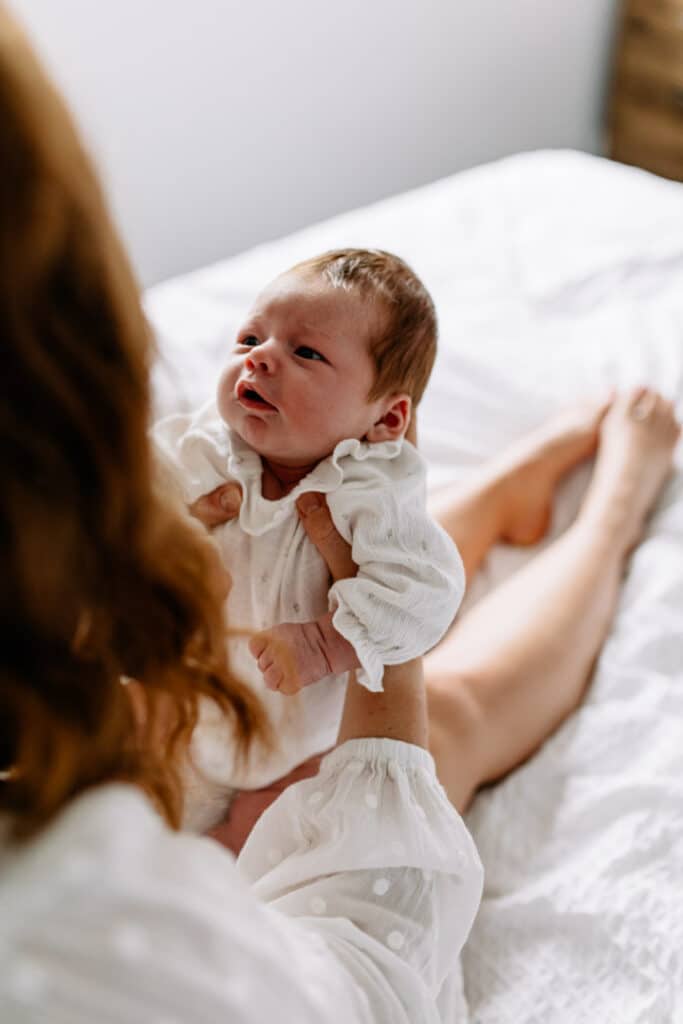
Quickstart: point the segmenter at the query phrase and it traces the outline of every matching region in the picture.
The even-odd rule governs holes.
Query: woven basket
[[[683,0],[624,0],[622,25],[616,51],[613,84],[608,113],[608,154],[615,160],[639,166],[669,178],[683,181]]]

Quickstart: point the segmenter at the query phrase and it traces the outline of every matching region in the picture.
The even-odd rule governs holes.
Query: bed
[[[404,256],[422,276],[436,300],[441,330],[440,355],[420,417],[420,438],[433,487],[465,476],[474,466],[567,402],[613,388],[649,382],[674,399],[683,418],[683,187],[637,170],[575,152],[551,151],[513,156],[339,217],[149,290],[145,299],[163,354],[154,373],[158,414],[196,405],[211,394],[226,343],[260,286],[297,259],[343,244],[389,248]],[[683,1024],[683,482],[680,445],[676,471],[629,566],[616,617],[583,705],[528,763],[477,797],[467,818],[487,872],[483,903],[462,960],[471,1020],[480,1024],[580,1024]],[[530,556],[530,551],[501,548],[491,554],[466,599],[471,603]],[[584,466],[565,481],[556,503],[551,537],[563,530],[575,512],[590,471]]]

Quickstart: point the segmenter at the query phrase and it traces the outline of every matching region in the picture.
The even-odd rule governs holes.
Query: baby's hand
[[[257,661],[267,687],[290,695],[330,674],[332,670],[326,660],[317,636],[317,623],[295,624],[285,623],[259,633],[251,639],[249,646],[251,653]]]
[[[249,650],[257,661],[267,688],[291,695],[331,674],[337,674],[359,666],[355,651],[351,644],[331,626],[332,615],[329,613],[318,620],[305,623],[284,623],[257,634],[250,641]]]

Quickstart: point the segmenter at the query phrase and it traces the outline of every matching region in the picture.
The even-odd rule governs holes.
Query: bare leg
[[[531,563],[480,602],[457,625],[425,662],[430,715],[430,744],[441,780],[456,807],[464,811],[479,786],[502,776],[531,755],[579,703],[613,615],[625,562],[670,471],[673,448],[680,432],[669,404],[650,391],[640,389],[617,398],[602,422],[599,452],[591,485],[579,515],[570,529]]]

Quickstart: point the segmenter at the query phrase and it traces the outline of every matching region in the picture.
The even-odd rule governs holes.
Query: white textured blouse
[[[482,890],[482,869],[473,841],[436,779],[430,753],[397,740],[350,740],[324,759],[319,775],[289,787],[261,817],[237,862],[213,840],[170,831],[139,789],[121,785],[101,786],[74,800],[40,836],[24,844],[0,844],[0,1020],[5,1024],[361,1024],[458,1024],[466,1017],[458,958],[476,913]]]
[[[245,770],[227,761],[225,751],[234,745],[206,708],[202,726],[196,733],[194,757],[206,778],[242,789],[268,785],[303,761],[334,746],[339,726],[347,675],[331,676],[301,691],[294,699],[266,689],[257,665],[248,650],[248,634],[284,622],[309,622],[332,610],[334,627],[353,645],[361,664],[357,681],[371,690],[381,690],[384,666],[400,664],[424,654],[440,640],[452,622],[463,595],[465,582],[461,558],[451,539],[425,512],[425,464],[413,445],[400,441],[371,444],[352,439],[344,440],[284,497],[273,501],[262,496],[262,463],[259,454],[222,422],[213,400],[194,413],[170,416],[156,425],[153,438],[173,468],[187,504],[231,479],[240,483],[243,497],[239,517],[212,532],[233,582],[226,609],[227,624],[243,634],[229,643],[230,668],[256,691],[271,721],[279,747],[274,751],[255,751]],[[358,575],[330,586],[327,566],[306,534],[296,512],[296,498],[309,491],[324,492],[337,531],[351,544]]]

